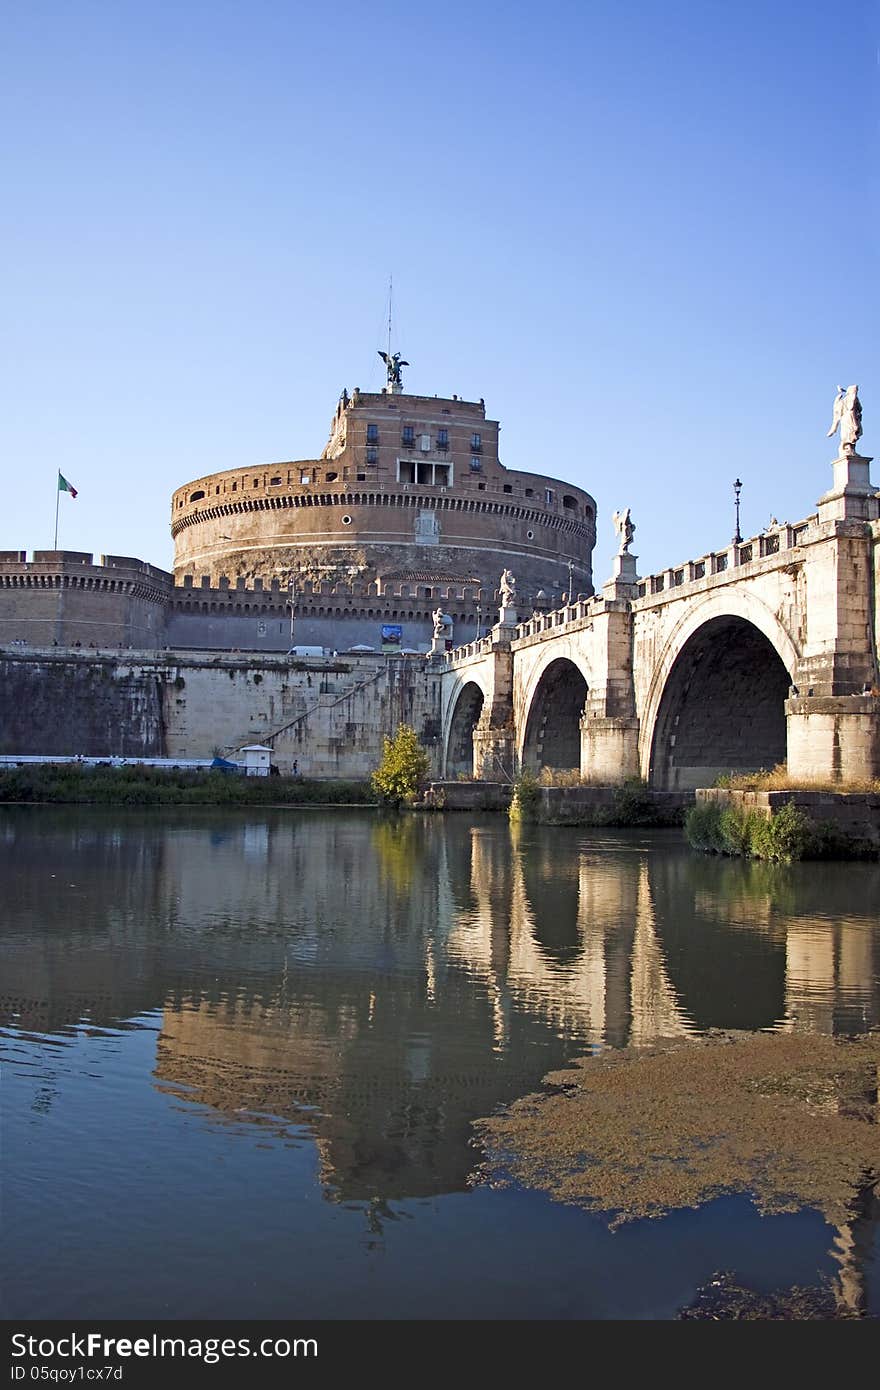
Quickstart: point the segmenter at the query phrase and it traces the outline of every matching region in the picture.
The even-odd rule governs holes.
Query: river
[[[834,1232],[816,1211],[762,1217],[743,1195],[613,1229],[606,1217],[559,1204],[540,1192],[480,1184],[471,1122],[539,1086],[543,1074],[584,1053],[720,1028],[856,1033],[880,1026],[880,866],[873,864],[772,865],[704,858],[687,849],[681,832],[509,827],[504,817],[410,816],[392,823],[365,811],[108,811],[94,808],[0,807],[2,1097],[4,1316],[33,1318],[294,1317],[673,1318],[717,1270],[729,1270],[754,1289],[814,1284],[834,1274]],[[880,1312],[875,1231],[862,1238],[869,1312]]]

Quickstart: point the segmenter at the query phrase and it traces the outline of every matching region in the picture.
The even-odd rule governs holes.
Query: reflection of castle
[[[483,402],[405,394],[397,389],[372,394],[356,391],[341,396],[321,458],[237,468],[203,476],[178,488],[172,499],[173,576],[129,557],[88,555],[75,552],[0,552],[0,643],[17,639],[36,645],[167,647],[285,651],[289,648],[291,584],[296,618],[296,643],[344,650],[357,645],[381,646],[381,626],[400,627],[400,645],[426,650],[433,631],[431,612],[440,604],[460,642],[474,638],[478,619],[492,621],[502,566],[514,569],[524,610],[556,604],[573,582],[584,596],[592,593],[592,554],[596,533],[596,504],[587,492],[553,477],[505,469],[498,456],[498,422],[488,419]]]
[[[709,1026],[800,1027],[841,1032],[877,1024],[880,940],[872,913],[853,912],[852,873],[861,875],[868,905],[879,870],[845,865],[770,872],[763,865],[709,863],[678,849],[642,851],[608,833],[595,841],[537,828],[512,839],[507,825],[411,818],[396,826],[355,815],[186,816],[177,823],[91,812],[85,829],[74,814],[46,809],[39,817],[5,816],[1,846],[5,891],[3,1024],[52,1033],[86,1019],[106,1026],[149,1010],[163,1010],[154,1074],[163,1088],[192,1087],[187,1097],[239,1122],[265,1116],[305,1123],[317,1140],[327,1190],[344,1197],[385,1198],[461,1190],[473,1165],[470,1121],[537,1085],[542,1075],[585,1047],[649,1040]]]

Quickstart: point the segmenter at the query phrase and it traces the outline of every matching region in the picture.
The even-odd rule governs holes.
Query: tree
[[[399,726],[393,738],[385,737],[382,760],[371,778],[373,789],[382,801],[398,806],[403,802],[413,800],[427,778],[429,767],[429,756],[420,745],[414,727],[404,724]]]

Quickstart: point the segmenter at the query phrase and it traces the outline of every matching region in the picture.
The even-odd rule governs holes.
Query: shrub
[[[524,771],[515,782],[509,812],[509,818],[512,823],[520,823],[531,822],[536,819],[538,805],[540,797],[540,784],[532,774]]]
[[[427,777],[429,768],[429,756],[419,743],[415,730],[412,726],[404,724],[399,726],[393,738],[385,737],[382,760],[372,775],[371,782],[374,790],[381,801],[388,805],[399,807],[403,803],[412,802],[422,787]]]
[[[686,835],[692,846],[703,851],[787,863],[816,855],[819,849],[819,838],[810,819],[791,802],[785,803],[776,814],[768,818],[736,806],[722,807],[715,803],[700,802],[689,809],[685,822]]]

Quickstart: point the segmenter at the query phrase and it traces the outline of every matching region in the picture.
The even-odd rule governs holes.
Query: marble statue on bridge
[[[631,519],[630,507],[622,511],[614,511],[612,521],[619,540],[619,547],[618,554],[627,554],[634,538],[635,526]]]
[[[825,437],[831,438],[839,429],[841,454],[844,455],[855,452],[857,442],[862,434],[862,408],[858,396],[858,385],[852,385],[846,389],[838,384],[836,397],[834,402],[832,424]]]
[[[509,568],[505,568],[502,573],[500,581],[500,591],[501,603],[503,607],[510,607],[515,605],[516,597],[516,581],[515,577]]]

